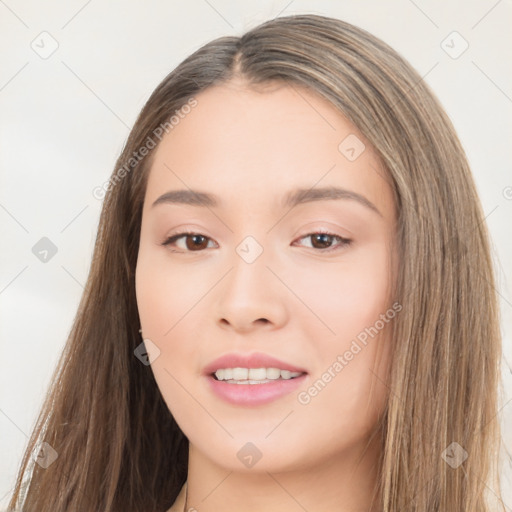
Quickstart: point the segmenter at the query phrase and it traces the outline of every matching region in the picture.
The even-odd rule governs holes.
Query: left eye
[[[332,244],[334,239],[338,239],[338,247],[343,247],[349,245],[351,242],[351,240],[342,237],[338,235],[332,233],[323,232],[311,233],[299,239],[300,240],[311,238],[312,242],[311,248],[318,249],[322,252],[327,252],[335,250],[336,246],[333,249]]]
[[[184,232],[173,235],[165,240],[162,244],[164,246],[175,246],[187,252],[197,252],[207,248],[209,238],[199,233],[191,232]],[[334,240],[338,240],[338,247],[343,247],[349,245],[352,241],[335,234],[324,232],[319,232],[315,233],[311,233],[298,239],[302,240],[310,238],[312,241],[310,248],[317,249],[321,252],[327,252],[335,250],[332,246]],[[179,246],[177,242],[184,238],[184,246]]]

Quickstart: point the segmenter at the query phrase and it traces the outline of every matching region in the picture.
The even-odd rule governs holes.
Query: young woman
[[[297,15],[270,20],[242,36],[216,39],[190,56],[162,81],[143,108],[108,183],[89,278],[69,340],[23,460],[11,505],[27,512],[108,511],[324,511],[440,512],[505,510],[499,499],[497,464],[500,437],[497,417],[500,350],[499,324],[487,232],[466,158],[448,117],[421,78],[395,51],[368,33],[342,21],[316,15]]]

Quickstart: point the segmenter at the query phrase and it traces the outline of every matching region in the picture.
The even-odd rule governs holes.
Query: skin
[[[150,365],[167,405],[190,442],[187,505],[201,511],[369,511],[376,478],[380,439],[368,439],[386,404],[390,341],[384,328],[307,404],[299,403],[297,394],[311,387],[351,345],[353,340],[390,308],[396,214],[391,190],[379,161],[367,140],[329,103],[304,89],[281,84],[257,92],[238,80],[210,88],[197,96],[198,105],[167,134],[155,151],[145,195],[136,278],[136,289],[143,336],[154,344],[147,349],[156,358]],[[296,391],[263,406],[230,405],[212,393],[202,372],[204,367],[219,356],[234,352],[262,352],[308,370],[304,384]],[[381,214],[352,199],[319,200],[283,209],[281,199],[296,186],[308,189],[335,185],[363,195]],[[218,195],[222,204],[214,208],[174,204],[151,204],[167,191],[188,188]],[[355,134],[367,147],[358,158],[350,162],[337,147],[349,134]],[[236,253],[237,246],[250,234],[264,250],[251,265]],[[251,469],[243,465],[236,455],[247,442],[253,443],[263,456]],[[187,228],[208,238],[194,242],[193,237],[182,238],[170,246],[160,245],[172,234],[181,233]],[[353,241],[344,247],[334,236],[321,245],[311,235],[323,229]]]

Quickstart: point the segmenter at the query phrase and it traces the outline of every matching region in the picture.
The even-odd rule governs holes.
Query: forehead
[[[205,90],[196,96],[197,106],[190,110],[163,138],[155,153],[149,177],[146,200],[151,201],[168,190],[190,188],[209,191],[231,203],[239,201],[240,205],[263,206],[270,201],[279,203],[286,192],[295,187],[340,186],[370,197],[381,211],[390,213],[392,198],[386,175],[377,156],[369,143],[349,121],[326,100],[305,88],[281,83],[271,84],[256,90],[239,81],[231,81]]]

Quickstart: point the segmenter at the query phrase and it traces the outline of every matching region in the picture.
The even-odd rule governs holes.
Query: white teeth
[[[267,368],[266,371],[266,376],[267,378],[272,380],[280,378],[281,372],[278,368]]]
[[[247,380],[249,371],[247,368],[233,368],[232,373],[233,371],[232,379],[237,380]]]
[[[291,377],[291,372],[286,370],[282,370],[281,373],[281,378],[286,379],[290,379]]]
[[[215,373],[215,375],[218,380],[227,381],[231,383],[244,384],[260,384],[269,382],[280,378],[284,380],[288,380],[300,376],[303,372],[293,372],[286,370],[281,370],[277,368],[242,368],[238,367],[234,368],[218,369]]]
[[[233,369],[229,368],[230,369],[219,369],[216,373],[218,380],[228,380],[233,379]]]
[[[257,381],[266,379],[266,370],[265,368],[261,368],[255,369],[251,368],[248,372],[248,378],[251,380],[257,380]]]

